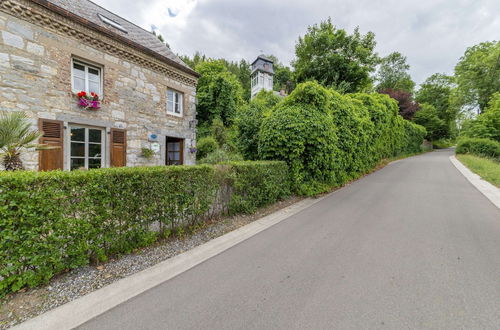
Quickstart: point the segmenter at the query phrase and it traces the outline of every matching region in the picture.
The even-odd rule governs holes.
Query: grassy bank
[[[472,155],[467,155],[457,155],[456,157],[466,166],[473,172],[479,175],[483,179],[491,183],[497,187],[500,187],[500,163],[494,161],[487,158],[480,157]]]

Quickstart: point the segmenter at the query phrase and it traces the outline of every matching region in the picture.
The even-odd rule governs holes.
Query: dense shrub
[[[485,138],[493,140],[500,142],[500,93],[495,93],[492,97],[488,107],[483,113],[479,115],[476,119],[465,122],[462,129],[461,136],[473,138]]]
[[[482,138],[460,138],[457,144],[456,151],[457,154],[472,154],[485,157],[491,158],[495,160],[500,161],[500,142],[488,139]]]
[[[438,113],[435,107],[431,105],[423,103],[421,106],[420,110],[416,112],[412,119],[415,123],[425,127],[427,132],[426,139],[433,141],[441,138],[447,135],[448,127],[445,121],[439,118]]]
[[[333,90],[329,90],[314,82],[307,82],[297,86],[293,93],[274,108],[262,121],[259,137],[259,155],[265,159],[283,160],[288,163],[293,187],[298,194],[314,194],[328,190],[333,185],[340,185],[367,172],[377,164],[381,159],[401,154],[419,152],[426,132],[425,128],[403,119],[398,113],[398,103],[386,95],[374,94],[354,94],[342,95]]]
[[[205,157],[209,154],[213,152],[218,148],[218,144],[215,138],[211,136],[207,136],[199,139],[196,144],[197,148],[197,159],[201,159]]]
[[[264,118],[259,135],[259,155],[265,159],[277,159],[287,161],[292,181],[297,192],[306,195],[320,193],[336,182],[335,178],[336,174],[335,159],[338,153],[336,130],[332,117],[327,111],[327,104],[320,102],[328,102],[330,92],[316,83],[305,83],[298,86],[287,100],[277,106],[268,117]],[[315,88],[304,88],[305,85],[314,85]],[[317,106],[311,106],[309,102]]]
[[[217,164],[232,161],[242,161],[243,157],[237,153],[233,152],[232,152],[226,148],[222,147],[224,148],[218,148],[197,162],[200,164]]]
[[[259,159],[258,152],[258,146],[259,132],[262,121],[267,112],[273,107],[281,101],[281,98],[275,95],[270,91],[266,91],[262,90],[251,100],[249,104],[241,108],[238,113],[236,118],[237,142],[238,149],[246,160],[255,160]]]
[[[223,211],[232,213],[253,211],[258,207],[272,203],[289,194],[289,183],[286,163],[280,162],[245,162],[241,163],[229,163],[223,166],[209,166],[130,168],[119,168],[69,172],[30,172],[0,173],[0,295],[28,286],[46,282],[56,274],[94,261],[105,260],[110,256],[131,251],[150,244],[180,227],[193,225]]]

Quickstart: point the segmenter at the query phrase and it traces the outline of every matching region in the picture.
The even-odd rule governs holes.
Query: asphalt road
[[[500,329],[500,211],[468,182],[449,161],[450,151],[438,151],[396,162],[342,189],[307,209],[180,275],[118,306],[83,325],[81,329],[383,329]]]

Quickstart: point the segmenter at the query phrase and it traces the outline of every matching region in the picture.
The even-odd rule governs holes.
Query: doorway
[[[183,158],[184,140],[178,138],[166,137],[166,165],[183,165]]]

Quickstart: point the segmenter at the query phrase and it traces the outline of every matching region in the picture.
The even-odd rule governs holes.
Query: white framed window
[[[104,167],[105,137],[105,130],[101,128],[89,127],[77,125],[70,125],[70,134],[69,163],[68,169],[72,170],[84,168],[87,169],[99,168]]]
[[[92,92],[97,93],[102,100],[102,68],[97,66],[86,63],[79,60],[73,59],[72,62],[72,88],[73,92],[77,93],[81,91],[84,91],[90,94]]]
[[[182,116],[183,112],[183,93],[171,89],[167,89],[167,113],[170,114],[177,116]]]

